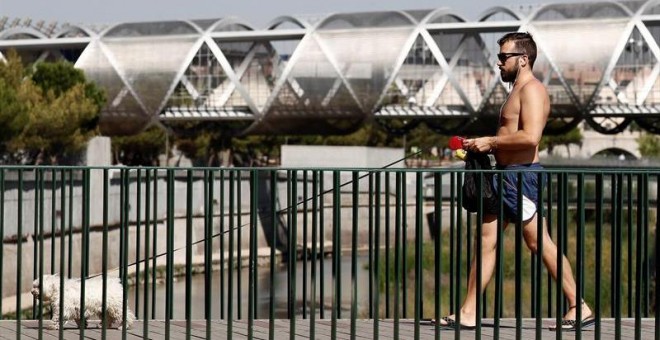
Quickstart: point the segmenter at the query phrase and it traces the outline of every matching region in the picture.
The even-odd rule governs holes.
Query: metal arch
[[[572,89],[568,84],[565,79],[559,67],[552,58],[551,56],[546,53],[545,55],[550,66],[556,73],[558,78],[576,107],[579,108],[583,108],[579,101],[577,96]],[[529,25],[526,29],[531,32],[533,36],[536,36],[536,30],[533,25]],[[536,42],[538,49],[542,50],[546,50],[543,45],[542,41],[538,40]]]
[[[479,17],[478,21],[483,22],[487,20],[491,17],[496,14],[501,13],[507,14],[518,20],[523,20],[525,16],[524,16],[519,12],[506,7],[500,6],[497,6],[490,8],[478,16]]]
[[[258,109],[255,102],[254,102],[249,94],[244,87],[240,82],[240,80],[232,69],[230,64],[219,47],[207,32],[203,37],[203,39],[206,43],[211,51],[214,55],[218,61],[220,65],[224,70],[227,76],[231,81],[235,85],[236,89],[243,98],[252,112],[256,115],[261,114]]]
[[[169,88],[165,93],[161,102],[157,107],[156,114],[160,113],[164,108],[172,93],[176,88],[177,85],[181,80],[184,75],[186,70],[194,58],[195,55],[200,48],[204,41],[204,37],[200,37],[193,45],[184,60],[183,65],[179,69],[175,75]]]
[[[453,74],[453,70],[457,63],[460,58],[464,52],[467,39],[467,37],[472,35],[468,34],[464,34],[458,47],[453,57],[448,64],[448,72],[444,72],[443,68],[443,74],[440,79],[437,85],[433,90],[426,102],[427,106],[430,106],[438,100],[447,83],[451,79],[449,79]],[[452,86],[457,87],[456,82],[452,82]],[[473,104],[468,99],[465,104]],[[440,48],[436,44],[436,47]],[[444,61],[444,55],[442,55]],[[465,100],[461,95],[461,98]],[[436,42],[433,40],[434,44]],[[458,87],[462,89],[459,85]]]
[[[307,29],[311,29],[313,28],[311,24],[305,20],[301,20],[295,17],[291,16],[281,16],[272,20],[266,25],[267,29],[268,30],[272,30],[276,28],[278,26],[284,23],[289,22],[297,25],[301,28]]]
[[[319,24],[314,27],[314,30],[317,31],[322,28],[323,25],[330,22],[330,20],[340,15],[347,14],[353,14],[351,13],[334,13],[330,15],[329,15],[320,21]],[[405,15],[401,14],[401,11],[382,11],[376,13],[391,14],[398,14],[409,20],[411,25],[418,25],[418,22],[411,17],[406,13]],[[356,26],[352,21],[346,20],[349,23],[353,24],[354,28]]]
[[[409,52],[420,33],[422,29],[420,24],[415,28],[406,42],[403,46],[402,50],[399,55],[396,59],[395,66],[390,77],[386,82],[384,87],[376,101],[373,109],[380,107],[386,95],[388,90],[393,82],[397,79],[398,75]]]
[[[189,20],[182,20],[182,21],[187,23],[193,27],[199,34],[202,34],[204,31],[196,24],[193,21]]]
[[[548,10],[553,6],[564,3],[545,3],[538,7],[529,15],[530,21],[534,21],[541,14]],[[615,7],[619,7],[622,11],[632,17],[634,15],[628,8],[621,4],[617,2],[609,0],[603,0],[595,2],[591,2],[592,5],[598,3],[614,5]]]
[[[427,44],[430,50],[441,68],[446,74],[450,83],[453,85],[455,90],[463,101],[473,113],[477,112],[474,110],[476,109],[464,92],[462,88],[453,75],[453,74],[441,51],[437,45],[428,31],[422,30],[420,34]]]
[[[363,112],[366,112],[355,92],[339,67],[337,61],[333,57],[328,51],[329,49],[325,44],[318,36],[314,31],[311,38],[315,40],[322,52],[337,74],[339,78],[344,84],[358,106]]]
[[[264,105],[263,112],[259,112],[259,114],[256,123],[258,123],[263,117],[265,112],[269,110],[285,83],[287,83],[287,79],[302,53],[301,48],[307,41],[312,39],[311,35],[316,27],[310,27],[305,34],[296,47],[275,85],[272,90],[271,94]]]
[[[88,37],[94,37],[98,35],[98,33],[84,26],[76,25],[69,25],[63,29],[59,30],[55,33],[51,35],[52,37],[59,38],[63,35],[75,29],[77,29],[87,34]]]
[[[115,24],[110,25],[97,34],[101,38],[105,38],[108,33],[109,32],[114,29],[123,25],[134,24],[154,23],[167,22],[177,22],[184,23],[194,30],[199,31],[198,26],[192,23],[188,20],[173,20],[169,21],[165,21],[143,22],[123,22]],[[122,37],[120,38],[124,38],[126,37]],[[114,38],[116,37],[111,37]]]
[[[237,79],[241,80],[255,56],[259,46],[261,46],[261,44],[257,42],[253,42],[246,56],[236,70]],[[235,89],[235,85],[232,81],[230,83],[220,96],[221,99],[218,101],[223,105],[228,100]]]
[[[43,33],[31,27],[13,27],[5,30],[0,31],[0,40],[7,40],[9,37],[20,34],[26,34],[31,36],[37,39],[47,39],[48,37]]]
[[[142,100],[137,94],[130,84],[124,73],[120,72],[117,61],[115,60],[114,56],[100,39],[95,42],[97,42],[101,51],[115,71],[116,74],[122,81],[127,90],[131,93],[138,104],[142,109],[145,114],[150,115],[145,105]],[[121,95],[122,91],[118,92],[117,96]]]
[[[603,73],[601,80],[594,90],[590,98],[586,102],[586,108],[590,106],[594,103],[596,96],[607,82],[611,81],[611,75],[624,49],[630,35],[637,24],[638,18],[633,18],[627,23],[625,28],[618,41],[615,47],[609,62]]]
[[[246,28],[246,31],[254,31],[254,28],[250,25],[239,18],[233,17],[226,17],[228,18],[224,18],[220,19],[211,25],[210,25],[208,29],[204,30],[207,32],[211,32],[216,30],[217,28],[228,25],[235,24],[242,26],[242,27]],[[201,33],[205,31],[200,32]]]
[[[649,0],[643,4],[638,10],[636,14],[642,16],[645,11],[658,5],[660,5],[660,0]]]
[[[457,14],[449,12],[449,8],[445,7],[441,7],[432,11],[423,18],[419,23],[421,25],[425,25],[429,22],[443,16],[449,16],[455,18],[459,22],[467,22],[467,19]]]
[[[645,41],[650,50],[653,54],[656,59],[656,62],[652,71],[651,75],[649,79],[642,90],[641,94],[638,98],[637,105],[642,105],[647,98],[651,91],[655,83],[660,72],[660,48],[657,44],[654,37],[648,29],[648,27],[644,24],[639,16],[635,16],[637,21],[635,26],[638,30]]]

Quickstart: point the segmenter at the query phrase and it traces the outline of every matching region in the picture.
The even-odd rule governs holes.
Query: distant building
[[[276,18],[265,28],[255,30],[236,18],[129,23],[94,28],[79,26],[0,20],[0,54],[15,47],[27,62],[64,58],[73,62],[107,91],[108,102],[103,111],[101,125],[105,134],[133,134],[151,124],[185,120],[234,121],[236,128],[248,133],[289,134],[333,134],[350,132],[372,117],[385,126],[422,120],[439,133],[450,134],[492,133],[497,121],[500,106],[507,97],[508,85],[501,82],[496,64],[497,40],[505,31],[530,31],[538,42],[540,53],[534,68],[536,74],[548,87],[553,107],[547,133],[562,133],[584,121],[597,132],[612,134],[623,131],[632,122],[652,133],[660,132],[660,19],[660,3],[652,0],[547,4],[532,8],[512,8],[497,6],[486,10],[477,21],[469,22],[447,9],[332,14],[314,21],[292,16]]]

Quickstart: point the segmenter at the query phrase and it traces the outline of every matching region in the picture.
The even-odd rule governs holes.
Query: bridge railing
[[[482,227],[483,210],[470,215],[461,207],[465,169],[356,169],[172,168],[0,167],[0,234],[4,236],[0,244],[1,310],[13,309],[19,339],[26,319],[36,319],[40,338],[56,325],[61,339],[77,325],[100,317],[113,322],[111,313],[134,314],[138,321],[129,328],[130,318],[124,317],[113,324],[100,323],[100,337],[107,337],[112,325],[123,332],[147,337],[156,332],[169,338],[182,329],[186,336],[228,337],[241,333],[251,338],[264,331],[271,339],[277,336],[275,324],[285,318],[290,336],[337,336],[337,332],[355,336],[364,326],[360,319],[370,320],[366,334],[375,338],[386,333],[397,337],[447,333],[439,324],[429,322],[458,311],[466,296],[468,274],[474,265],[476,283],[485,282],[481,253],[486,251],[478,234],[497,232],[493,281],[477,299],[476,338],[486,330],[498,339],[503,320],[515,320],[517,338],[522,338],[523,323],[531,317],[537,338],[570,309],[561,287],[566,262],[548,259],[550,264],[559,267],[559,281],[552,280],[540,257],[527,250],[526,244],[540,252],[551,245],[526,236],[543,229],[542,220],[522,228],[523,222],[514,220],[505,228],[507,208],[500,202],[495,229]],[[531,172],[541,185],[537,212],[547,220],[547,229],[559,251],[567,256],[577,285],[576,301],[584,299],[594,312],[596,339],[601,336],[603,320],[612,319],[616,336],[621,336],[623,318],[634,318],[636,338],[641,338],[641,322],[657,312],[657,215],[658,169],[602,169],[597,170],[547,170]],[[479,172],[478,184],[482,184],[493,174],[499,196],[518,189],[503,181],[502,170]],[[28,295],[34,279],[43,299],[37,300]],[[67,315],[82,300],[86,312]],[[49,289],[59,292],[58,299],[47,300]],[[322,319],[330,320],[330,327],[316,325]],[[403,334],[405,324],[413,324],[410,334]],[[92,331],[80,328],[80,338]],[[558,339],[566,331],[556,329]],[[655,318],[656,339],[660,328]],[[520,180],[524,172],[513,172]]]

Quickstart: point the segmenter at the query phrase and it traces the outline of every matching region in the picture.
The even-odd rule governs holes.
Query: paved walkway
[[[373,339],[373,320],[356,320],[356,339]],[[39,339],[38,321],[26,320],[21,323],[21,339]],[[151,320],[148,325],[149,329],[148,339],[165,339],[165,322],[161,320]],[[315,327],[315,335],[317,339],[331,339],[331,319],[316,320]],[[17,339],[16,321],[2,320],[0,324],[0,339]],[[502,319],[499,339],[516,339],[515,319]],[[186,321],[177,320],[170,323],[170,339],[186,339]],[[379,320],[379,339],[394,339],[394,320]],[[227,339],[227,321],[213,321],[211,325],[212,339]],[[399,320],[400,339],[414,339],[414,320]],[[254,320],[254,339],[268,339],[269,320]],[[206,339],[206,324],[204,320],[196,320],[192,322],[191,339]],[[247,320],[238,320],[233,323],[232,339],[247,339]],[[289,320],[275,320],[275,339],[289,339]],[[613,319],[602,319],[601,339],[615,339],[615,324]],[[622,339],[635,339],[634,319],[623,319],[621,323]],[[642,319],[641,339],[653,339],[655,335],[654,319]],[[337,339],[350,339],[350,319],[339,319],[337,323]],[[310,338],[310,321],[301,319],[296,321],[296,338]],[[535,339],[535,319],[524,319],[521,339]],[[143,322],[137,320],[131,329],[127,331],[127,339],[145,338],[143,332]],[[90,327],[84,331],[85,338],[94,339],[101,339],[101,329],[97,328],[98,323],[90,320]],[[433,339],[435,334],[433,326],[427,322],[420,324],[420,339]],[[494,331],[493,320],[483,319],[482,339],[492,339]],[[80,339],[80,331],[69,322],[63,331],[64,339]],[[556,339],[556,333],[549,331],[547,327],[554,324],[554,319],[543,319],[542,339]],[[115,329],[108,329],[106,335],[107,339],[122,339],[122,332]],[[57,339],[59,331],[42,330],[42,339]],[[592,326],[582,333],[582,339],[595,339],[595,331]],[[455,339],[454,330],[442,330],[439,337],[443,339]],[[461,339],[475,339],[475,331],[463,331],[459,334]],[[564,332],[562,339],[575,339],[575,333]]]

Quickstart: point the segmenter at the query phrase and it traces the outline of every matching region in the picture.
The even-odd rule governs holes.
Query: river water
[[[232,296],[233,318],[247,318],[248,307],[249,277],[247,266],[240,269],[240,297],[238,289],[239,285],[238,269],[233,272],[233,293],[228,295],[228,273],[225,269],[221,290],[221,270],[212,272],[212,288],[209,293],[205,292],[205,274],[192,275],[191,310],[192,319],[205,319],[204,312],[206,300],[211,301],[211,319],[226,318],[228,313],[229,296]],[[268,265],[257,267],[257,318],[268,318],[271,294],[274,300],[274,314],[276,318],[287,318],[287,273],[286,264],[276,266],[273,285],[271,285]],[[333,295],[332,258],[317,261],[316,295],[317,307],[317,317],[320,317],[320,305],[324,306],[325,318],[330,318]],[[357,299],[358,315],[368,313],[369,299],[369,285],[368,256],[357,256]],[[344,255],[341,259],[341,317],[350,316],[351,298],[351,257]],[[173,319],[185,319],[186,288],[185,277],[177,277],[174,282],[173,299]],[[148,318],[165,319],[166,286],[163,282],[156,286],[155,295],[155,310],[151,308],[153,295],[150,287]],[[296,297],[295,312],[297,316],[303,316],[303,261],[297,261]],[[138,318],[144,318],[144,287],[142,283],[137,287],[130,287],[128,301],[131,309],[136,310],[136,292],[138,296]],[[307,307],[305,311],[308,317],[311,292],[311,260],[307,261],[306,300]],[[321,292],[320,265],[323,261],[324,284],[322,302]],[[223,315],[221,315],[221,291],[224,293],[222,304]]]

